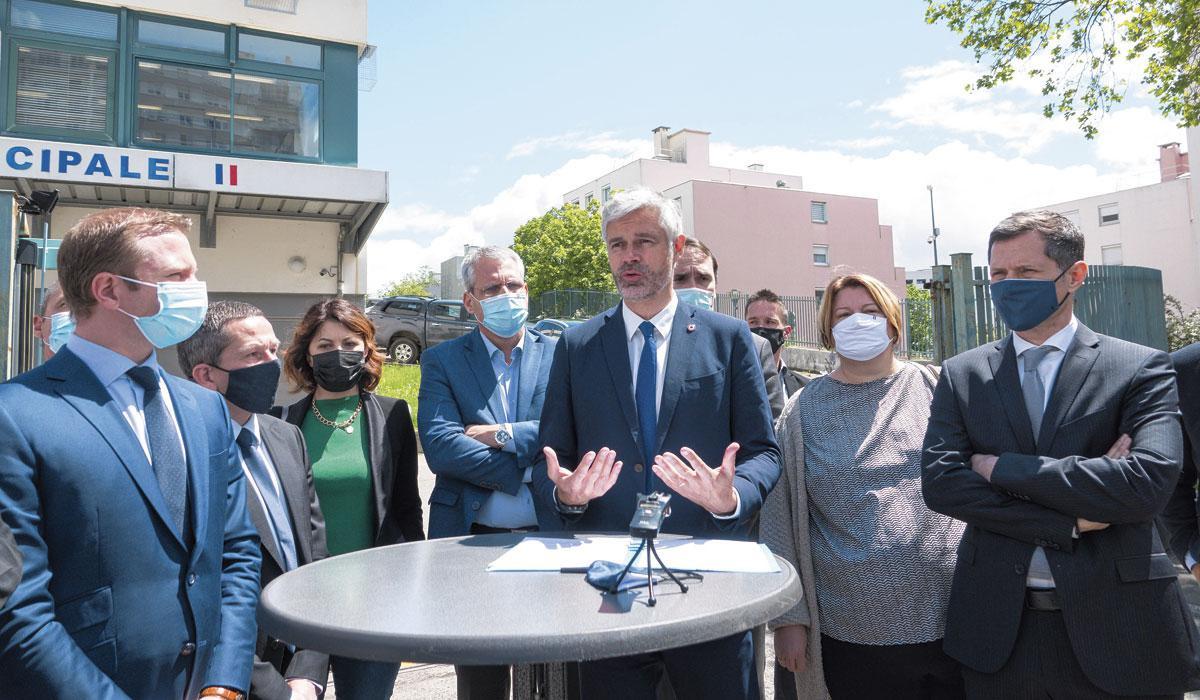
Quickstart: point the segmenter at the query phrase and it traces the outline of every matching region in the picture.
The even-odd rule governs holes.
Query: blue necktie
[[[298,564],[295,543],[286,507],[268,471],[270,467],[264,461],[255,447],[259,440],[248,428],[243,428],[237,438],[242,458],[252,475],[265,504],[276,542],[283,558],[284,572],[294,570]]]
[[[160,388],[158,374],[152,367],[137,366],[127,371],[127,375],[143,389],[143,410],[152,466],[169,513],[178,532],[187,540],[187,473],[186,458],[181,447],[177,428],[168,411]]]
[[[635,391],[635,398],[643,449],[645,484],[645,493],[651,493],[652,477],[652,467],[657,445],[657,407],[656,403],[657,375],[657,360],[655,326],[649,321],[644,321],[638,326],[645,339],[639,362]]]

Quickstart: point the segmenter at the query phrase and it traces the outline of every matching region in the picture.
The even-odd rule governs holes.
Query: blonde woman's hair
[[[825,291],[818,314],[821,342],[826,349],[835,350],[835,345],[832,333],[835,299],[840,290],[850,287],[857,287],[865,290],[879,308],[889,325],[889,336],[896,342],[900,337],[900,330],[903,324],[903,314],[900,301],[895,294],[883,283],[874,277],[864,274],[848,274],[837,277],[830,281]]]

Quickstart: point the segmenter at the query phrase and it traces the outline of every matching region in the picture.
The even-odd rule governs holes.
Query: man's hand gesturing
[[[605,447],[596,452],[589,451],[581,458],[573,472],[560,466],[556,454],[552,448],[546,446],[543,450],[545,456],[548,475],[556,487],[558,500],[564,505],[573,506],[586,505],[590,500],[602,496],[615,484],[623,463],[616,460],[616,452]]]

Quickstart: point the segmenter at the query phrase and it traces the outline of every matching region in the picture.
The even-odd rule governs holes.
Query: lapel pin
[[[688,323],[686,330],[690,333],[695,331],[696,327],[697,326],[693,323],[689,324]]]

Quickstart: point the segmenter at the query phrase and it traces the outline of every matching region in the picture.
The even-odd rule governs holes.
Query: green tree
[[[526,280],[529,286],[531,299],[537,299],[543,292],[567,289],[605,291],[615,291],[601,234],[599,204],[594,200],[585,209],[571,203],[551,210],[530,220],[517,229],[514,235],[513,249],[522,257],[526,267]]]
[[[430,294],[429,287],[435,284],[437,279],[433,270],[427,266],[421,266],[417,271],[409,273],[399,279],[384,287],[380,288],[378,295],[382,297],[397,296],[426,296]]]
[[[1123,99],[1127,85],[1120,61],[1145,65],[1141,81],[1158,100],[1163,114],[1177,118],[1184,127],[1200,123],[1200,0],[927,0],[926,21],[931,24],[942,24],[961,36],[962,47],[972,50],[978,62],[987,62],[986,72],[967,89],[989,89],[1011,80],[1019,69],[1040,82],[1047,101],[1042,111],[1048,119],[1056,114],[1075,122],[1088,139],[1097,134],[1096,118]]]
[[[1193,343],[1200,342],[1200,310],[1194,309],[1185,313],[1181,303],[1178,299],[1170,295],[1164,295],[1168,341],[1168,349],[1173,352]]]
[[[908,319],[908,348],[910,357],[932,357],[933,343],[932,306],[930,290],[925,289],[909,283],[906,289],[906,308]]]

